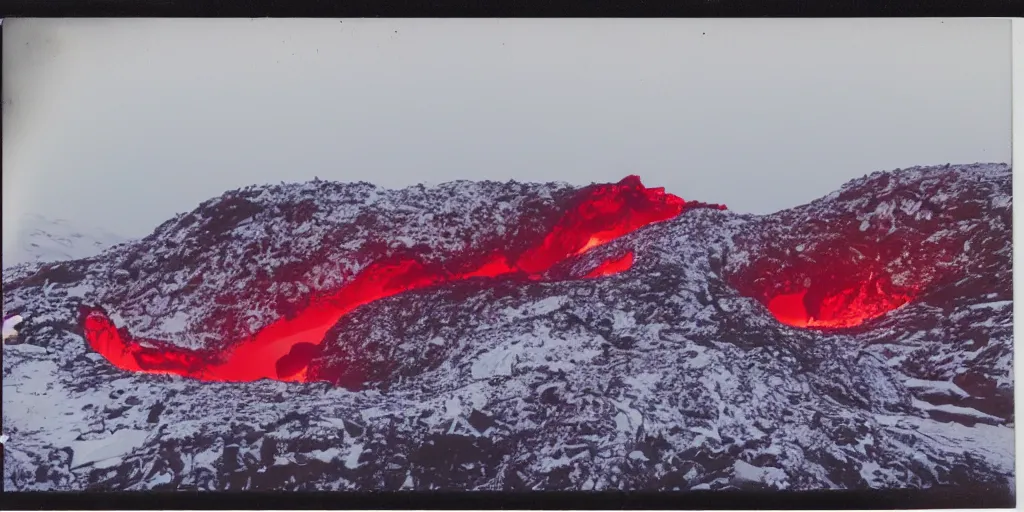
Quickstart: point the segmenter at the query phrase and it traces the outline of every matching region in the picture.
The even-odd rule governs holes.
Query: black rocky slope
[[[432,189],[386,191],[369,186],[316,183],[232,192],[164,225],[145,239],[91,259],[4,274],[4,310],[29,316],[18,343],[4,350],[3,429],[10,434],[4,477],[7,489],[156,488],[251,489],[652,489],[928,487],[943,484],[1005,484],[1013,475],[1011,232],[1010,168],[1001,164],[909,169],[864,177],[809,205],[762,217],[699,209],[636,232],[554,268],[546,281],[473,279],[397,295],[356,309],[330,330],[310,370],[316,376],[340,384],[214,383],[118,371],[86,347],[74,321],[78,304],[102,304],[135,332],[195,347],[216,344],[221,328],[247,333],[301,305],[306,286],[335,287],[374,260],[414,252],[439,263],[499,250],[518,251],[550,230],[574,191],[567,186],[459,182]],[[855,276],[864,268],[891,273],[896,286],[918,286],[919,294],[908,305],[856,328],[820,331],[783,326],[762,305],[773,294],[808,280],[824,295],[831,275]],[[580,279],[599,262],[629,252],[636,254],[632,270],[608,278]]]

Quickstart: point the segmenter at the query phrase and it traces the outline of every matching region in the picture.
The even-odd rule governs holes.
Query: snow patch
[[[471,368],[471,374],[473,379],[480,380],[490,378],[496,376],[507,376],[512,374],[512,368],[521,356],[524,349],[521,345],[515,345],[511,346],[501,346],[486,352],[477,357]]]
[[[633,460],[642,461],[649,461],[648,456],[644,455],[642,451],[636,450],[629,453],[628,457]]]
[[[341,459],[341,450],[337,448],[329,448],[325,450],[315,450],[309,453],[309,456],[322,462],[329,463],[336,459]]]
[[[956,415],[970,417],[975,419],[999,423],[1004,422],[1001,418],[987,414],[972,408],[957,406],[950,404],[936,405],[916,399],[911,401],[914,406],[922,410],[934,410]]]
[[[761,467],[755,466],[741,460],[737,460],[734,464],[734,477],[737,481],[764,484],[780,489],[785,489],[789,487],[787,474],[781,469],[772,467]]]
[[[505,314],[508,319],[512,320],[548,314],[561,308],[568,302],[568,298],[563,296],[550,297],[516,308],[505,308]]]
[[[1013,302],[1012,300],[1008,300],[1004,301],[996,301],[984,303],[974,304],[968,306],[969,309],[974,310],[987,308],[996,309],[1000,309],[1008,306],[1012,306]]]
[[[170,334],[180,333],[186,330],[189,315],[183,311],[177,311],[171,316],[164,319],[161,324],[160,330],[165,333]]]
[[[946,381],[932,381],[909,378],[903,383],[908,389],[917,390],[925,394],[931,395],[952,396],[956,396],[962,398],[966,398],[971,395],[965,391],[954,383]]]
[[[11,233],[5,232],[2,257],[4,269],[28,262],[43,263],[81,259],[96,255],[108,248],[126,241],[126,239],[98,228],[82,229],[75,227],[71,222],[61,219],[52,219],[38,215],[26,215],[17,222]]]
[[[359,459],[363,452],[364,444],[354,444],[351,448],[344,462],[345,467],[349,469],[355,469],[359,467]]]
[[[143,446],[150,433],[144,430],[125,429],[117,431],[106,437],[101,439],[72,442],[71,447],[73,454],[71,468],[77,468],[91,463],[106,462],[106,465],[98,465],[98,467],[108,467],[120,463],[120,459],[129,454],[136,449]]]
[[[15,327],[24,321],[23,317],[19,315],[15,315],[4,320],[2,327],[2,339],[5,340],[9,338],[15,337],[18,333]]]

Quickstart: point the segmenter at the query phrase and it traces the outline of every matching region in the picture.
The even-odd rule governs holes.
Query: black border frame
[[[489,1],[475,0],[208,0],[4,0],[0,5],[0,17],[103,17],[112,16],[175,17],[504,17],[808,17],[876,17],[885,16],[908,17],[1007,17],[1021,14],[1020,0],[674,0],[579,0],[575,1],[539,0]]]
[[[222,509],[287,509],[310,510],[355,509],[444,509],[467,510],[500,509],[570,509],[593,510],[634,509],[675,510],[775,509],[807,510],[812,509],[866,509],[871,510],[925,508],[1014,508],[1015,499],[1010,489],[991,487],[947,487],[924,490],[869,491],[816,491],[794,492],[760,491],[636,492],[378,492],[313,492],[223,492],[203,491],[159,492],[3,493],[4,510],[69,510],[134,509],[138,510],[173,509],[209,510]]]

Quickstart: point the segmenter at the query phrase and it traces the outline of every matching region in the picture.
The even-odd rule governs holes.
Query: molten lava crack
[[[806,328],[843,328],[854,327],[881,316],[910,302],[914,297],[909,294],[884,291],[880,282],[876,281],[872,283],[864,283],[859,286],[833,291],[827,295],[817,298],[807,290],[791,293],[776,295],[767,302],[767,308],[780,322],[792,326]]]
[[[912,301],[919,294],[919,289],[905,285],[897,287],[885,270],[882,259],[867,261],[845,258],[834,255],[820,255],[809,260],[795,259],[782,268],[770,270],[755,264],[751,270],[732,279],[733,283],[743,294],[759,299],[780,323],[796,327],[820,329],[837,329],[855,327],[892,311]],[[771,277],[756,280],[769,283],[756,290],[748,284],[752,282],[750,275],[755,273]]]
[[[332,294],[314,299],[307,308],[292,318],[282,318],[268,325],[249,338],[229,344],[232,348],[221,354],[181,349],[167,343],[156,342],[146,345],[119,331],[103,310],[95,309],[83,310],[84,334],[90,346],[117,367],[128,371],[179,375],[203,380],[242,382],[265,378],[296,382],[306,382],[306,370],[328,330],[345,315],[360,306],[401,293],[469,278],[518,275],[538,280],[554,266],[650,224],[671,219],[692,208],[724,208],[724,206],[685,201],[658,188],[645,188],[637,176],[630,176],[615,184],[596,185],[583,189],[568,210],[541,242],[512,261],[508,255],[497,253],[486,258],[472,271],[453,273],[429,268],[415,259],[375,263],[366,268],[349,283]],[[634,254],[630,253],[604,262],[587,274],[588,278],[612,275],[632,268]]]
[[[584,277],[591,278],[607,276],[617,274],[625,271],[632,267],[634,259],[634,253],[631,250],[621,257],[609,259],[603,262]]]

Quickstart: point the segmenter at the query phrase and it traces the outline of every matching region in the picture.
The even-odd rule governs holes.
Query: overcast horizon
[[[441,20],[15,19],[3,22],[3,220],[5,233],[16,234],[19,219],[28,214],[69,219],[84,228],[99,227],[126,237],[144,236],[164,221],[226,191],[248,185],[309,180],[368,181],[390,188],[455,180],[610,182],[633,173],[686,199],[726,204],[734,212],[767,213],[807,203],[864,174],[913,166],[1011,161],[1010,21],[990,19],[708,20]],[[16,240],[5,235],[4,250]]]

